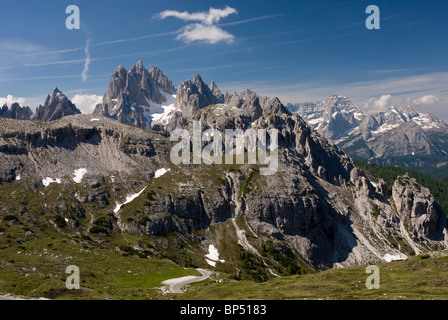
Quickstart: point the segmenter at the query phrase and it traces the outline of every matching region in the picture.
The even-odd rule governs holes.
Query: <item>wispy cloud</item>
[[[1,64],[5,63],[7,65],[0,65],[0,70],[4,70],[13,69],[20,66],[31,64],[39,64],[44,63],[50,61],[54,61],[58,59],[58,55],[50,50],[45,46],[28,41],[17,39],[0,38],[0,62]],[[44,52],[48,52],[48,57],[40,57],[30,55],[36,52]]]
[[[211,44],[215,44],[222,41],[228,43],[232,43],[234,39],[234,36],[221,28],[217,24],[221,19],[233,14],[237,14],[237,10],[228,6],[223,9],[210,8],[208,12],[199,12],[193,13],[185,12],[181,12],[174,10],[167,10],[156,15],[156,18],[165,19],[169,17],[172,17],[180,19],[184,21],[197,21],[197,23],[189,24],[181,29],[179,35],[175,38],[186,43],[199,42],[203,42]]]
[[[276,14],[272,15],[268,15],[257,17],[247,19],[243,20],[225,23],[218,24],[219,27],[229,26],[233,26],[242,24],[249,23],[262,20],[280,17],[286,16],[288,14]]]
[[[55,65],[72,64],[76,64],[85,62],[85,59],[74,59],[70,60],[65,60],[53,61],[49,61],[41,63],[32,63],[24,64],[23,67],[39,67]]]
[[[248,65],[246,64],[226,64],[224,65],[218,65],[207,67],[199,67],[182,69],[178,69],[171,71],[167,71],[167,74],[185,73],[190,72],[195,72],[195,73],[207,71],[223,69],[238,68],[244,67]]]
[[[397,73],[408,70],[410,69],[377,69],[375,70],[371,70],[369,71],[373,74],[384,74]]]
[[[232,14],[236,14],[237,10],[228,6],[223,9],[210,8],[208,12],[199,12],[193,13],[185,12],[181,12],[174,10],[166,10],[155,16],[163,19],[170,17],[174,17],[186,21],[198,21],[204,23],[202,24],[211,25],[216,23],[220,20]]]
[[[77,78],[79,77],[79,73],[78,75],[68,75],[48,76],[39,76],[33,77],[13,78],[0,78],[0,82],[8,82],[27,81],[45,80],[62,79],[70,79]]]
[[[51,55],[67,53],[73,52],[80,51],[84,49],[84,47],[78,47],[76,48],[64,49],[60,50],[44,51],[39,51],[30,53],[22,54],[19,56],[24,57],[38,56],[45,55]]]
[[[181,31],[177,30],[175,31],[160,33],[150,34],[142,36],[136,37],[126,38],[101,42],[92,44],[91,47],[101,46],[114,44],[121,43],[132,42],[140,40],[149,39],[153,38],[166,36],[178,34]]]
[[[91,61],[90,54],[89,50],[90,40],[87,40],[86,45],[84,51],[86,56],[84,64],[84,68],[81,74],[82,80],[85,82],[88,78],[88,74],[89,68]]]

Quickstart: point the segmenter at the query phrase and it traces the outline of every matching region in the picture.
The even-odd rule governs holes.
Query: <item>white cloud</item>
[[[203,41],[207,43],[214,44],[218,42],[223,41],[230,43],[233,42],[234,36],[227,32],[215,26],[206,25],[198,24],[191,24],[182,29],[183,32],[175,38],[178,40],[184,41],[185,43],[189,43],[197,41]]]
[[[84,65],[84,68],[81,75],[82,79],[85,82],[87,80],[88,76],[87,74],[89,70],[89,66],[91,61],[90,56],[89,50],[90,40],[87,40],[86,45],[84,50],[86,57]]]
[[[96,95],[92,94],[94,95],[76,95],[71,99],[72,103],[74,103],[82,113],[83,114],[92,114],[97,104],[98,104],[102,103],[103,97],[101,96]]]
[[[437,96],[431,95],[426,95],[412,101],[414,104],[421,105],[433,104],[439,102],[440,100]]]
[[[229,43],[233,42],[234,36],[216,25],[220,20],[232,14],[236,14],[237,10],[228,6],[223,9],[210,8],[208,12],[199,12],[193,13],[185,12],[181,12],[173,10],[166,10],[157,15],[158,18],[163,19],[170,17],[174,17],[186,21],[197,21],[200,23],[195,23],[189,24],[180,30],[179,29],[180,34],[175,38],[186,43],[199,42],[205,42],[210,44],[214,44],[223,41]]]
[[[5,104],[7,104],[10,108],[13,103],[17,103],[22,106],[24,106],[26,102],[26,99],[24,98],[18,98],[11,96],[13,95],[8,95],[5,97],[0,97],[0,107],[1,107]]]
[[[379,98],[373,98],[369,99],[367,103],[363,106],[367,109],[369,109],[378,110],[383,109],[387,107],[389,100],[393,97],[390,95],[383,95]]]
[[[220,9],[210,8],[208,12],[199,12],[193,13],[185,12],[181,12],[174,10],[168,10],[161,12],[158,16],[159,18],[164,19],[168,17],[174,17],[186,21],[199,21],[207,25],[211,25],[216,23],[220,20],[232,14],[236,14],[237,10],[228,6],[227,5],[224,9]]]

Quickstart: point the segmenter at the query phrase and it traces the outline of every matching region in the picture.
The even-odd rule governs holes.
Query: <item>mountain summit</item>
[[[172,96],[175,92],[174,87],[171,81],[163,73],[160,69],[154,66],[147,70],[141,61],[140,61],[128,71],[124,67],[120,65],[113,74],[110,79],[108,87],[103,99],[103,103],[96,106],[94,113],[106,116],[125,124],[132,125],[144,129],[149,130],[151,126],[152,116],[151,115],[156,108],[174,98]]]
[[[48,95],[46,100],[43,106],[41,105],[37,108],[36,113],[33,117],[33,120],[44,121],[53,121],[61,118],[66,116],[80,114],[82,112],[57,88],[55,88],[52,95]]]

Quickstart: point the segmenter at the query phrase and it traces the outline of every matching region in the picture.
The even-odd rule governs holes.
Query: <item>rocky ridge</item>
[[[28,107],[23,107],[21,106],[17,103],[13,103],[10,108],[5,104],[0,110],[0,118],[5,118],[21,120],[31,120],[31,118],[33,114],[32,110]]]

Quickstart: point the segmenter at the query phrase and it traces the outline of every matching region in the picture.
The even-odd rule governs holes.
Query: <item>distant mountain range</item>
[[[317,103],[291,104],[286,107],[291,111],[298,114],[323,135],[334,142],[354,158],[364,159],[377,164],[407,167],[416,170],[436,175],[448,168],[448,124],[429,113],[416,112],[411,106],[391,107],[384,111],[366,113],[354,106],[348,98],[335,95],[331,95],[326,99]]]
[[[29,107],[23,107],[16,103],[12,104],[11,109],[5,104],[0,111],[0,117],[5,118],[20,120],[52,121],[71,115],[81,114],[81,111],[57,88],[56,88],[51,95],[48,95],[43,105],[40,105],[37,109],[35,114]]]

